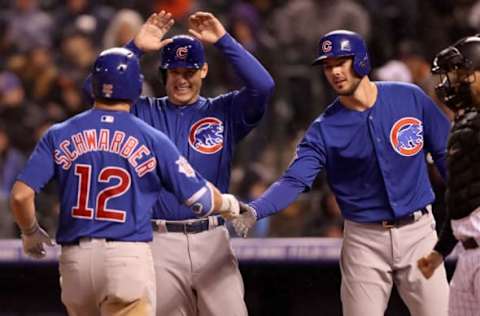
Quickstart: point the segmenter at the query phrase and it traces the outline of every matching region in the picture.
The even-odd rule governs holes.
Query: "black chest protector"
[[[447,159],[448,175],[446,201],[450,214],[451,219],[459,219],[467,216],[480,205],[480,113],[478,109],[466,109],[464,113],[456,119],[449,137]]]

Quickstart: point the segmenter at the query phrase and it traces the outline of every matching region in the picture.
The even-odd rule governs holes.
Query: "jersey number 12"
[[[98,176],[98,181],[101,182],[107,183],[114,178],[118,180],[118,183],[113,185],[108,186],[98,193],[96,199],[96,204],[95,209],[89,208],[87,204],[88,204],[90,194],[91,178],[92,169],[90,165],[78,164],[75,167],[75,173],[79,178],[76,207],[75,205],[72,209],[72,216],[76,218],[93,219],[93,215],[95,212],[95,219],[106,221],[125,222],[126,212],[122,210],[110,209],[107,208],[107,202],[111,199],[122,195],[129,190],[131,183],[131,177],[127,170],[117,167],[106,167],[101,170]]]

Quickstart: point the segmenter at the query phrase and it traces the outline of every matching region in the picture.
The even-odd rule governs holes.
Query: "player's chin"
[[[344,85],[340,87],[335,87],[336,94],[340,96],[349,96],[353,95],[355,90],[353,87]]]
[[[193,98],[193,94],[191,93],[174,93],[172,97],[173,100],[175,104],[183,105],[187,105],[191,103],[191,101]]]

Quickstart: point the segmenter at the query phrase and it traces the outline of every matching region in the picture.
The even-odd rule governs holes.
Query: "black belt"
[[[389,228],[398,227],[410,224],[418,220],[419,218],[419,213],[417,212],[421,212],[420,217],[428,213],[428,212],[427,208],[423,208],[421,209],[416,211],[404,217],[398,219],[381,221],[380,224],[385,228]]]
[[[199,233],[210,229],[219,226],[224,225],[225,221],[222,217],[217,217],[216,225],[213,223],[211,224],[208,218],[203,219],[194,221],[189,223],[182,223],[167,221],[164,224],[167,231],[168,232],[195,233]],[[152,220],[152,227],[154,231],[162,231],[162,224]]]
[[[477,242],[474,238],[468,238],[468,239],[461,241],[465,249],[475,249],[479,247],[478,243]]]
[[[91,237],[82,237],[75,240],[61,243],[62,246],[78,246],[82,240],[85,241],[87,241],[93,239],[103,239],[107,242],[110,242],[117,241],[119,240],[109,238]]]

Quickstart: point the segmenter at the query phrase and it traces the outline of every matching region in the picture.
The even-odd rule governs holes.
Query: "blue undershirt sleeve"
[[[214,45],[221,50],[233,67],[236,73],[241,79],[245,86],[239,90],[239,93],[235,95],[233,102],[234,112],[240,114],[246,124],[255,124],[260,120],[264,113],[269,99],[273,92],[274,86],[273,78],[257,59],[238,43],[230,34],[226,33],[223,37],[218,40]]]
[[[257,219],[260,219],[269,216],[282,210],[287,207],[296,200],[299,195],[305,190],[305,185],[299,181],[292,177],[284,176],[277,181],[258,199],[249,204],[257,211]]]

